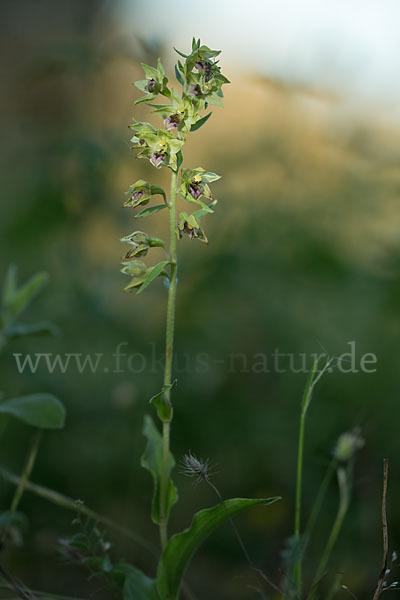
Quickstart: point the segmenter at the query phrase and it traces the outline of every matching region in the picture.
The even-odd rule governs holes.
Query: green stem
[[[304,440],[306,416],[311,401],[314,388],[323,375],[330,367],[333,360],[329,359],[318,373],[317,369],[318,365],[318,360],[315,361],[309,375],[304,392],[302,401],[301,410],[299,434],[297,461],[296,490],[295,507],[295,517],[294,536],[296,547],[296,559],[294,565],[294,579],[299,598],[301,596],[302,578],[302,566],[303,550],[300,545],[301,509],[303,471]]]
[[[296,490],[295,507],[295,518],[294,535],[296,546],[296,553],[297,557],[294,566],[294,578],[297,591],[301,595],[301,585],[302,581],[301,572],[301,565],[302,559],[299,546],[300,540],[301,510],[302,489],[303,467],[304,440],[306,415],[311,399],[315,374],[316,372],[317,364],[315,362],[308,378],[304,392],[302,401],[300,421],[297,460]]]
[[[26,462],[17,486],[11,503],[10,510],[8,514],[7,525],[4,527],[2,536],[5,537],[7,529],[13,518],[16,512],[26,487],[34,466],[40,443],[42,433],[40,429],[35,435],[32,442]]]
[[[305,544],[308,544],[319,516],[320,511],[327,491],[333,475],[335,472],[337,463],[335,458],[332,458],[328,466],[321,484],[308,521],[305,531],[304,535],[305,539]]]
[[[35,436],[32,443],[26,462],[23,472],[22,472],[18,487],[16,489],[11,505],[10,509],[11,517],[16,511],[18,507],[26,486],[28,480],[32,472],[34,464],[36,459],[41,437],[42,432],[38,431]]]
[[[347,472],[345,468],[340,467],[337,472],[340,495],[339,505],[336,517],[322,556],[314,578],[308,600],[313,600],[317,585],[323,576],[334,546],[336,542],[349,506],[349,489]]]
[[[178,171],[172,170],[170,192],[169,206],[170,228],[170,250],[169,255],[171,266],[171,275],[168,294],[167,321],[166,322],[166,352],[164,376],[164,386],[170,386],[172,382],[172,372],[173,352],[175,313],[176,298],[177,276],[177,247],[176,224],[176,211],[177,177]],[[170,441],[170,422],[163,422],[163,447],[160,490],[160,538],[162,550],[166,547],[168,539],[167,531],[168,509],[167,497],[168,493],[168,461]],[[165,394],[170,402],[170,389],[166,388]]]

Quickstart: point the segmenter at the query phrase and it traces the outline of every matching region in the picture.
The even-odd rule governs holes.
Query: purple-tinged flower
[[[180,125],[181,119],[178,114],[174,114],[167,117],[164,121],[165,126],[167,130],[168,131],[169,131]]]
[[[211,75],[212,64],[208,61],[205,61],[201,62],[199,61],[195,63],[195,67],[197,68],[198,72],[203,74],[205,75],[205,79],[206,83],[210,79]]]
[[[152,79],[149,80],[145,87],[145,91],[146,91],[153,94],[157,94],[159,91],[160,87],[156,80],[152,78]]]
[[[151,157],[150,160],[151,164],[157,168],[159,168],[161,164],[166,156],[166,153],[164,152],[154,152]]]
[[[202,194],[201,187],[199,183],[195,181],[191,181],[188,186],[188,190],[192,197],[197,200]]]
[[[142,190],[138,190],[132,195],[132,199],[133,203],[135,203],[144,195],[144,191]]]
[[[191,85],[190,85],[188,90],[189,94],[197,97],[201,95],[201,90],[199,85],[197,84],[193,84]]]

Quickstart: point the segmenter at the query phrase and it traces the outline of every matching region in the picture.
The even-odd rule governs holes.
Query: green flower
[[[179,219],[176,230],[178,239],[182,239],[185,234],[189,236],[191,239],[195,238],[205,243],[209,243],[208,242],[207,238],[196,217],[194,214],[189,215],[184,212],[180,213]]]
[[[151,238],[145,233],[141,231],[136,231],[126,236],[119,241],[126,243],[130,245],[130,247],[123,259],[124,263],[122,264],[128,264],[124,261],[129,261],[134,258],[145,256],[147,255],[149,249],[153,247],[165,247],[165,243],[161,240],[157,238]]]
[[[145,92],[146,95],[136,100],[135,104],[152,100],[159,94],[169,97],[171,95],[167,85],[168,81],[160,59],[158,59],[157,68],[151,67],[141,62],[141,65],[145,73],[146,79],[137,81],[134,84],[140,91]]]
[[[124,203],[124,207],[129,207],[136,208],[137,206],[149,204],[148,203],[152,195],[151,186],[147,181],[143,180],[139,180],[132,184],[129,188],[128,192],[126,192],[129,196],[128,200]]]
[[[187,97],[196,105],[200,108],[206,107],[209,104],[219,106],[223,106],[222,98],[223,96],[221,86],[230,82],[222,73],[217,61],[213,60],[220,54],[220,51],[213,50],[204,45],[200,45],[200,40],[193,39],[191,54],[186,55],[177,50],[178,54],[186,59],[184,64],[178,62],[179,69],[184,79],[183,86],[183,95]]]
[[[171,104],[155,105],[151,105],[156,109],[152,112],[159,115],[163,118],[165,127],[169,132],[175,129],[179,138],[185,138],[189,132],[192,125],[193,125],[201,118],[198,110],[188,98],[179,96],[177,92],[172,88],[170,97],[171,101]]]
[[[202,197],[213,202],[213,197],[208,184],[221,178],[220,176],[214,173],[205,171],[205,169],[199,167],[195,169],[189,169],[183,168],[181,178],[180,195],[186,200],[190,202],[195,202],[199,204],[208,212],[213,212],[210,205],[201,200]]]
[[[138,158],[146,158],[157,168],[161,168],[162,165],[167,166],[175,170],[177,167],[177,160],[176,155],[182,147],[184,142],[178,139],[171,133],[165,130],[157,130],[148,123],[135,122],[130,128],[134,131],[134,135],[131,139],[133,149],[138,149]]]
[[[136,260],[132,260],[127,263],[123,261],[124,266],[121,270],[121,272],[128,275],[132,278],[130,283],[124,288],[124,291],[128,291],[132,289],[141,285],[144,281],[146,277],[148,270],[146,266],[142,261]]]

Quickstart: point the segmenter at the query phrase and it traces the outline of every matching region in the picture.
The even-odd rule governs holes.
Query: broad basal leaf
[[[244,509],[257,505],[268,505],[280,499],[278,496],[266,499],[253,499],[239,498],[229,499],[218,505],[208,509],[202,510],[195,514],[190,527],[181,533],[173,536],[170,540],[160,560],[157,575],[157,585],[160,596],[165,600],[178,600],[179,591],[184,573],[193,554],[208,535],[231,516]]]
[[[50,394],[41,393],[8,399],[0,403],[0,414],[5,414],[10,415],[27,424],[38,428],[51,429],[58,429],[63,427],[65,422],[65,408],[58,398]]]

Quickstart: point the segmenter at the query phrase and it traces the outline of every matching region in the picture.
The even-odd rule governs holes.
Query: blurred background
[[[180,264],[176,341],[177,378],[172,444],[177,459],[189,450],[215,463],[215,482],[224,497],[282,495],[283,501],[267,509],[257,508],[236,519],[251,556],[276,584],[281,580],[281,550],[292,532],[298,415],[307,374],[290,372],[287,357],[279,370],[253,368],[256,355],[319,353],[325,348],[335,356],[349,351],[349,342],[354,340],[357,359],[367,352],[377,355],[376,373],[329,373],[316,390],[306,427],[304,513],[308,514],[339,434],[358,426],[366,442],[357,459],[351,508],[333,557],[332,570],[345,572],[344,581],[358,597],[372,596],[382,561],[380,512],[383,457],[390,459],[388,514],[391,550],[399,550],[400,518],[399,442],[398,349],[400,328],[399,235],[400,148],[398,3],[387,0],[318,3],[314,1],[168,3],[152,0],[3,1],[0,52],[2,91],[0,100],[2,196],[0,226],[1,278],[10,263],[17,263],[22,281],[40,269],[50,272],[51,283],[25,316],[26,321],[50,319],[60,328],[60,336],[13,342],[1,356],[2,389],[10,396],[37,391],[50,391],[61,398],[69,411],[65,430],[45,435],[32,480],[80,500],[158,545],[158,532],[150,519],[151,479],[138,463],[145,444],[141,429],[149,398],[160,389],[162,374],[150,361],[163,353],[166,291],[160,280],[139,296],[124,294],[119,262],[124,250],[118,239],[137,228],[131,211],[122,208],[128,186],[140,177],[167,186],[165,175],[129,151],[130,119],[148,120],[148,108],[132,104],[139,95],[132,82],[143,77],[139,62],[154,63],[160,55],[172,78],[175,47],[188,52],[193,35],[212,48],[222,49],[221,67],[232,83],[225,87],[225,109],[216,108],[207,125],[189,138],[184,155],[186,167],[201,166],[224,176],[213,188],[219,201],[215,214],[203,220],[209,246],[185,239],[179,244]],[[28,493],[20,506],[31,522],[22,547],[8,549],[4,559],[11,571],[32,587],[84,598],[98,591],[79,568],[65,567],[56,552],[57,539],[73,534],[72,515]],[[186,577],[197,598],[252,598],[246,564],[230,528],[226,525],[201,547]],[[37,373],[18,373],[13,353],[103,353],[105,361],[97,372],[38,368]],[[175,471],[181,499],[171,516],[171,532],[189,525],[193,511],[216,503],[210,488],[194,485]],[[33,432],[14,422],[0,440],[1,463],[19,473]],[[333,481],[305,567],[310,578],[337,510],[337,488]],[[153,575],[156,562],[149,552],[109,530],[114,556],[128,558]],[[113,373],[112,355],[123,341],[123,352],[145,356],[145,369],[136,361],[132,372]],[[163,211],[138,226],[154,236],[167,236]],[[8,507],[14,488],[1,480],[1,509]],[[192,368],[200,353],[207,355],[207,370]]]

